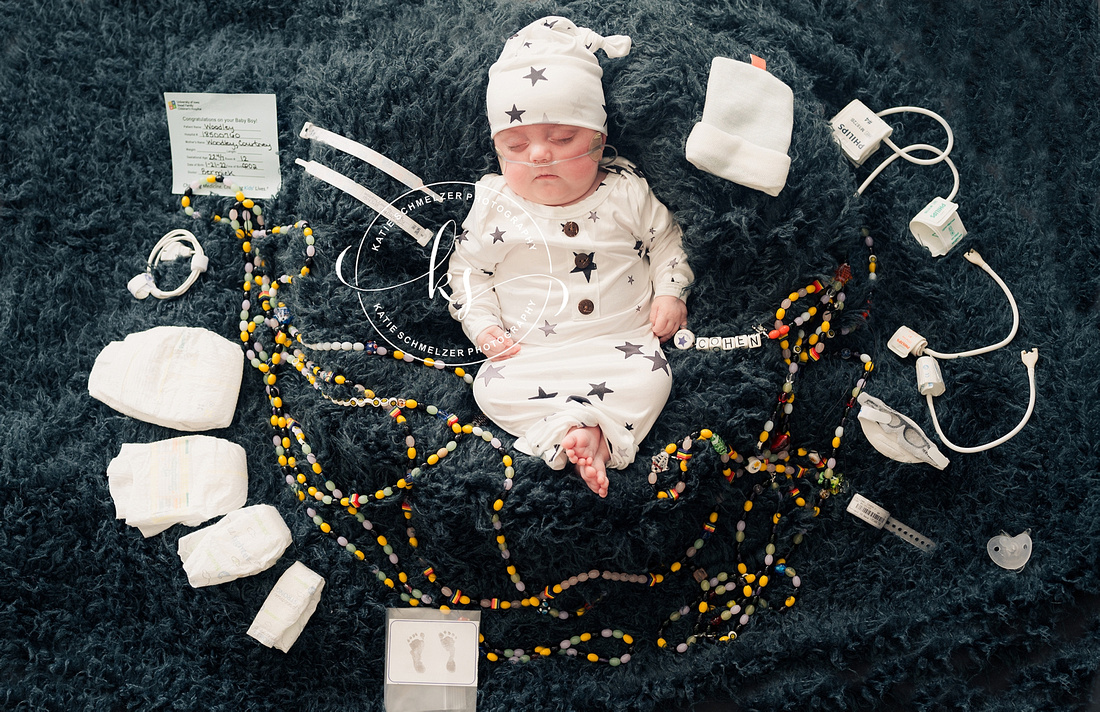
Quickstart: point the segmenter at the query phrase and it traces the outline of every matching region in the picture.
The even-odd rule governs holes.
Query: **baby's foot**
[[[449,655],[446,667],[449,672],[454,672],[456,668],[455,661],[455,635],[449,631],[445,631],[438,634],[442,645]]]
[[[408,640],[410,651],[412,657],[414,669],[419,673],[426,671],[422,661],[422,652],[424,644],[424,637],[422,633],[414,633]]]
[[[610,458],[610,453],[601,429],[597,427],[576,427],[570,430],[562,442],[562,447],[565,451],[570,462],[574,464],[579,475],[591,489],[602,497],[606,497],[608,488],[608,479],[606,473],[606,465]]]

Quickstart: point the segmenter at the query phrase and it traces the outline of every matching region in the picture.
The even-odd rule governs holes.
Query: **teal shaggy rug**
[[[561,1],[209,0],[5,0],[0,9],[0,324],[8,346],[0,354],[0,707],[7,710],[383,710],[386,609],[419,605],[481,611],[478,710],[1100,710],[1100,368],[1100,196],[1098,10],[1094,0],[917,3],[900,0]],[[297,275],[277,295],[307,342],[379,341],[369,302],[342,283],[335,268],[342,250],[356,251],[377,213],[301,170],[295,159],[331,165],[391,201],[406,188],[362,161],[298,136],[306,121],[360,141],[431,182],[470,182],[495,168],[483,110],[487,69],[510,34],[544,15],[563,15],[600,33],[632,36],[631,54],[603,62],[612,145],[638,166],[684,228],[684,245],[696,277],[688,325],[697,336],[737,336],[775,328],[776,310],[791,293],[850,264],[845,310],[835,312],[825,353],[801,364],[790,418],[774,417],[788,369],[779,339],[736,350],[665,349],[674,393],[633,466],[613,474],[610,495],[601,501],[578,480],[517,452],[499,428],[500,449],[472,434],[456,438],[428,404],[470,426],[479,415],[469,388],[453,370],[353,351],[308,352],[319,390],[283,359],[264,373],[247,362],[232,424],[208,433],[239,444],[248,456],[248,504],[273,504],[291,530],[292,544],[271,569],[213,587],[191,588],[176,552],[184,525],[147,538],[116,517],[106,469],[125,443],[153,443],[182,433],[125,416],[88,395],[89,373],[105,345],[157,326],[205,327],[242,346],[240,321],[260,313],[260,294],[242,311],[243,241],[209,216],[233,209],[233,198],[197,197],[201,220],[186,216],[173,189],[165,92],[274,94],[282,190],[261,205],[268,227],[308,220],[316,249],[302,278],[304,236],[293,228],[248,245],[272,273]],[[790,176],[774,198],[700,171],[685,160],[685,138],[702,115],[711,59],[761,57],[795,95]],[[997,343],[1013,326],[1004,292],[963,254],[976,249],[1014,292],[1020,328],[1006,349],[942,364],[946,392],[935,400],[941,428],[957,444],[993,441],[1022,419],[1030,390],[1020,352],[1038,348],[1035,413],[1016,437],[985,453],[953,453],[945,470],[887,459],[869,444],[849,403],[857,382],[940,442],[914,378],[914,362],[887,349],[896,328],[909,325],[943,353]],[[948,166],[894,162],[862,193],[855,191],[888,150],[855,168],[832,140],[829,120],[854,98],[876,111],[909,104],[939,112],[953,127],[959,214],[969,234],[947,256],[935,258],[909,234],[909,219],[953,184]],[[317,608],[289,653],[262,646],[245,632],[281,574],[299,560],[326,580]],[[136,301],[126,289],[158,239],[177,227],[193,230],[210,260],[208,271],[179,299]],[[389,306],[422,342],[461,344],[457,323],[418,292]],[[409,240],[363,264],[394,285],[422,274],[429,256]],[[845,511],[858,492],[936,544],[927,552]],[[946,145],[940,124],[918,113],[887,116],[896,144]],[[986,553],[990,537],[1031,531],[1031,560],[1018,572],[997,567]],[[413,476],[402,425],[387,407],[338,405],[357,394],[352,383],[400,400],[420,450]],[[292,418],[324,471],[278,461]],[[650,484],[651,459],[672,443],[671,467]],[[158,284],[179,284],[189,272],[180,264],[156,270]],[[274,350],[270,317],[251,338]],[[433,465],[423,459],[454,439],[458,446]]]

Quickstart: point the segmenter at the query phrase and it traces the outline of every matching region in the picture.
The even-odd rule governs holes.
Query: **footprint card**
[[[403,684],[465,686],[477,684],[478,621],[464,620],[453,614],[440,620],[417,618],[392,618],[388,619],[386,668],[387,684]]]

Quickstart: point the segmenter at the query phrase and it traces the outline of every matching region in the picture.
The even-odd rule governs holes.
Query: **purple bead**
[[[620,662],[624,664],[627,663],[631,659],[631,655],[628,653],[621,656],[620,657]]]
[[[610,629],[603,629],[601,632],[601,636],[605,638],[609,638],[613,635],[613,631]]]
[[[296,482],[293,476],[288,474],[287,476],[286,474],[286,479],[287,483],[292,485]]]
[[[343,494],[341,490],[337,489],[333,491],[333,497],[336,499],[343,499]]]
[[[364,520],[362,524],[363,528],[367,530],[371,530],[373,529],[373,525],[371,521],[369,520]]]
[[[317,513],[315,512],[317,511],[312,508],[307,508],[306,512],[308,517],[312,518],[315,517]]]
[[[526,587],[523,581],[518,581],[520,582],[516,582],[515,586],[518,591],[523,592],[524,592]]]
[[[388,352],[386,348],[382,346],[378,346],[377,348],[376,346],[376,354],[380,356],[385,356]]]
[[[281,444],[281,440],[278,435],[274,435],[273,437],[272,435],[272,441],[275,446],[280,446]]]
[[[570,648],[571,644],[570,640],[567,639],[560,642],[559,646],[562,650],[566,650]]]
[[[507,549],[505,549],[501,551],[502,558],[506,560],[510,558],[510,551]]]
[[[749,616],[747,614],[743,614],[740,618],[739,620],[741,625],[745,625],[747,624],[749,620]]]
[[[341,536],[337,539],[338,544],[343,547],[347,545],[348,541],[345,537]]]
[[[395,565],[398,563],[398,558],[396,554],[391,554],[389,557],[390,562]]]
[[[737,531],[741,532],[745,531],[746,525],[746,524],[745,520],[740,520],[739,522],[738,520],[736,527]]]
[[[491,446],[495,448],[500,448],[501,446],[501,441],[497,438],[492,438],[491,442]]]
[[[512,487],[513,483],[513,479],[506,479],[504,485],[504,489],[505,491],[509,491]]]
[[[682,653],[686,652],[688,647],[686,643],[681,643],[677,646],[676,650],[678,653]]]
[[[306,248],[306,255],[311,257],[315,255],[315,249],[314,245],[308,245]]]

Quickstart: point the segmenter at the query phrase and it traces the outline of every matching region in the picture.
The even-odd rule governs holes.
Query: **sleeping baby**
[[[608,470],[628,467],[667,400],[671,389],[671,369],[659,345],[686,323],[686,300],[693,278],[675,220],[631,162],[620,158],[604,160],[607,121],[597,48],[614,58],[628,54],[631,40],[623,36],[602,37],[561,17],[547,17],[533,23],[508,40],[489,72],[487,112],[501,172],[483,177],[450,259],[451,313],[486,357],[474,381],[474,396],[483,413],[517,438],[516,448],[562,470],[570,462],[580,477],[602,498],[608,494]]]

